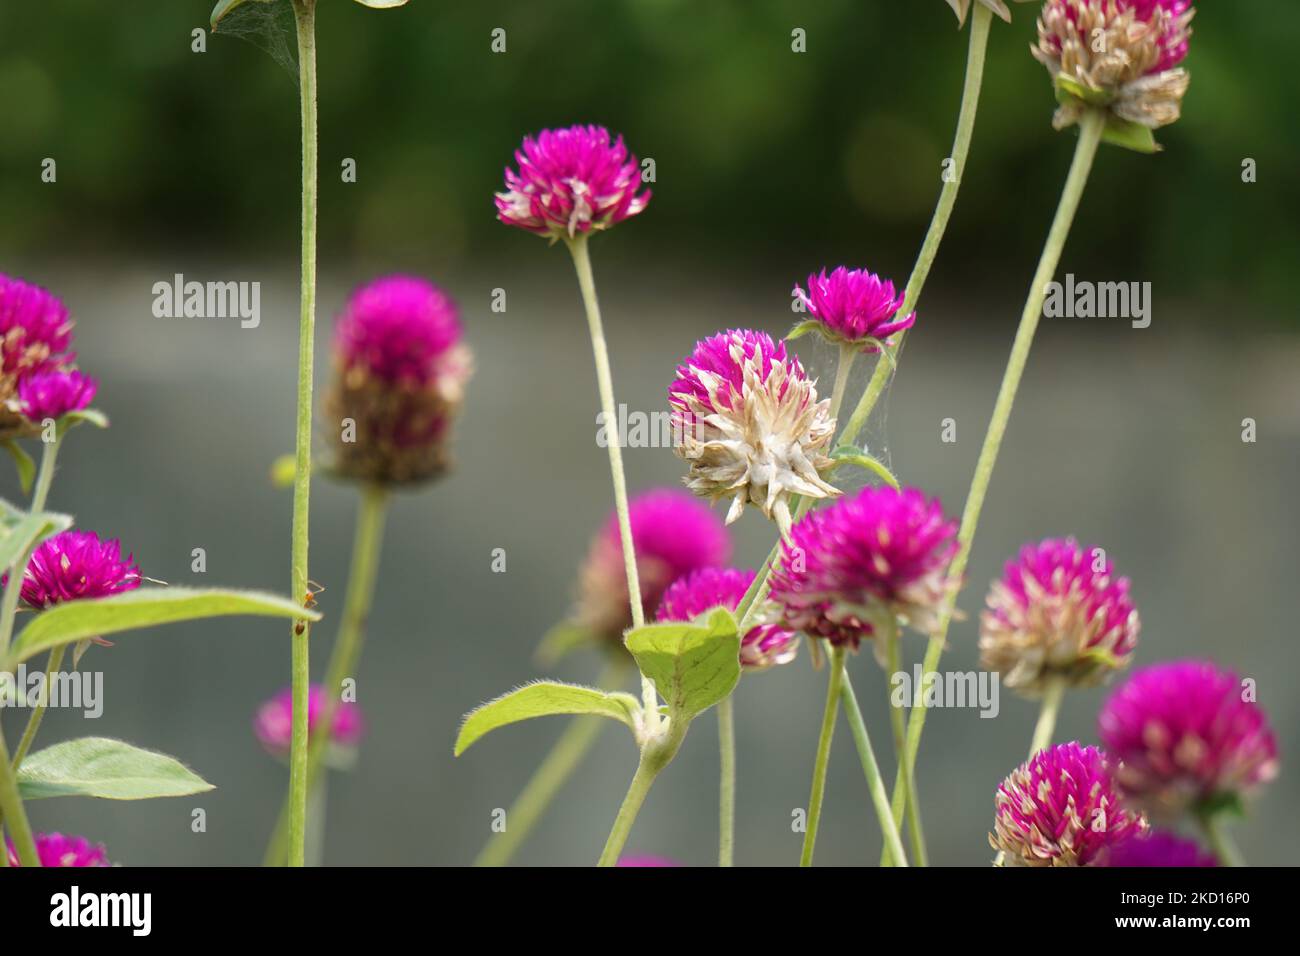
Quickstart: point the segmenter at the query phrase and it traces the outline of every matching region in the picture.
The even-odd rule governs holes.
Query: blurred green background
[[[621,402],[659,412],[674,364],[698,337],[738,324],[785,331],[791,285],[822,265],[864,265],[904,282],[937,195],[957,108],[967,40],[942,0],[428,2],[379,13],[345,0],[323,0],[320,16],[321,200],[320,383],[328,374],[328,325],[354,284],[402,269],[434,277],[460,301],[478,365],[457,439],[459,469],[441,485],[397,501],[359,686],[371,733],[356,770],[333,780],[325,860],[336,863],[468,863],[561,727],[544,721],[500,732],[455,762],[449,752],[460,713],[538,673],[529,655],[539,635],[568,610],[576,565],[611,505],[605,451],[594,444],[595,386],[575,285],[564,252],[494,221],[491,197],[522,134],[581,120],[607,124],[658,167],[649,211],[592,244]],[[1056,320],[1043,323],[986,508],[945,667],[974,669],[977,612],[989,581],[1022,541],[1068,532],[1103,545],[1132,583],[1145,625],[1138,661],[1209,655],[1257,679],[1283,746],[1283,777],[1264,794],[1239,839],[1254,862],[1293,863],[1300,846],[1294,818],[1300,711],[1289,677],[1300,666],[1291,596],[1300,559],[1295,464],[1300,458],[1300,313],[1294,295],[1300,155],[1289,50],[1300,9],[1282,0],[1207,4],[1197,15],[1184,120],[1158,134],[1167,151],[1152,158],[1103,149],[1061,267],[1084,278],[1153,282],[1154,324],[1137,331],[1121,320]],[[0,269],[54,288],[77,316],[80,364],[100,379],[113,429],[70,438],[50,503],[134,550],[146,574],[176,583],[287,587],[289,498],[266,480],[270,460],[292,446],[298,243],[298,117],[294,76],[258,45],[218,35],[193,54],[190,30],[207,26],[208,3],[53,1],[0,6]],[[960,509],[1031,272],[1067,167],[1073,136],[1051,131],[1052,96],[1044,71],[1029,55],[1035,9],[1017,5],[1014,25],[996,24],[967,180],[888,403],[870,437],[903,478]],[[284,628],[260,622],[216,622],[123,639],[85,662],[105,672],[105,717],[52,713],[41,740],[88,733],[120,736],[183,757],[220,788],[198,800],[111,804],[50,800],[32,807],[35,825],[99,838],[123,864],[256,863],[283,790],[283,769],[259,751],[249,729],[255,706],[289,680]],[[793,864],[799,853],[790,810],[804,806],[825,682],[804,658],[739,688],[739,863]],[[932,715],[918,773],[936,863],[986,864],[993,787],[1024,755],[1036,711],[1005,692],[996,721],[953,710]],[[651,796],[628,848],[708,865],[716,839],[716,732],[706,716]],[[519,861],[579,865],[595,859],[636,761],[625,735],[612,726]],[[873,862],[879,842],[846,727],[839,729],[818,862]],[[261,280],[263,324],[153,318],[151,285],[179,271],[190,279]],[[355,494],[321,481],[313,495],[312,577],[328,586],[319,603],[333,620],[342,604]],[[683,468],[666,449],[631,449],[626,456],[633,489],[678,483]],[[888,741],[884,680],[867,654],[853,672],[877,741]],[[1058,735],[1092,742],[1101,688],[1068,697]],[[737,563],[754,567],[772,544],[772,529],[753,513],[736,527]],[[553,675],[591,681],[600,662],[575,658]],[[813,372],[828,375],[827,353],[798,343]],[[334,631],[328,620],[313,643],[319,673]],[[191,548],[208,549],[207,577],[190,574]],[[507,548],[508,573],[490,573],[494,547]],[[208,832],[190,832],[193,807],[208,810]],[[1258,420],[1258,443],[1239,440],[1245,416]],[[493,28],[507,29],[507,53],[489,52]],[[807,54],[790,52],[792,28],[807,30]],[[58,183],[40,182],[43,158],[57,159]],[[942,418],[957,419],[957,443],[940,442]],[[358,183],[339,181],[344,157],[357,160]],[[1258,183],[1241,182],[1243,159],[1258,161]],[[491,313],[488,296],[508,291],[507,313]],[[0,494],[18,495],[6,468]]]

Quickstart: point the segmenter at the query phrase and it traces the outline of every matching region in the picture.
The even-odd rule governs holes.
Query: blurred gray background
[[[490,193],[521,134],[545,125],[592,119],[627,131],[633,148],[660,159],[656,197],[645,214],[592,244],[619,399],[635,411],[661,411],[674,366],[698,338],[729,326],[787,329],[791,286],[821,265],[864,265],[904,282],[930,212],[952,127],[965,45],[945,4],[827,4],[808,17],[794,3],[716,4],[691,20],[680,3],[620,2],[582,31],[601,54],[588,71],[546,56],[591,9],[576,0],[541,20],[524,4],[414,4],[382,15],[339,3],[322,12],[322,253],[317,366],[325,382],[331,321],[354,284],[398,268],[431,276],[459,300],[478,366],[456,439],[458,468],[445,482],[395,502],[358,686],[370,733],[354,771],[331,775],[325,862],[339,864],[467,864],[489,836],[492,810],[508,806],[563,726],[561,718],[502,729],[455,761],[450,746],[464,711],[539,673],[530,656],[540,635],[567,612],[586,543],[612,507],[606,452],[595,444],[596,389],[577,289],[564,251],[491,223]],[[989,582],[1022,542],[1068,533],[1102,546],[1132,583],[1144,626],[1137,662],[1205,655],[1256,679],[1282,746],[1282,771],[1235,833],[1252,863],[1290,864],[1296,859],[1297,649],[1293,620],[1300,416],[1293,207],[1296,134],[1275,95],[1280,32],[1209,6],[1198,19],[1187,120],[1161,136],[1169,150],[1155,159],[1104,149],[1060,271],[1097,280],[1153,280],[1154,322],[1140,331],[1117,319],[1044,319],[985,509],[944,668],[976,668],[976,618]],[[291,79],[253,47],[212,37],[206,60],[188,52],[189,30],[206,22],[207,4],[154,4],[158,15],[137,21],[64,0],[95,45],[79,60],[66,20],[16,7],[0,13],[0,103],[16,121],[0,146],[1,270],[51,287],[71,306],[82,368],[99,377],[110,431],[79,430],[66,441],[50,504],[134,551],[145,574],[171,582],[288,589],[290,496],[269,483],[270,461],[292,448],[297,308],[296,103]],[[872,441],[901,476],[959,512],[1073,139],[1051,133],[1048,82],[1025,52],[1034,19],[1028,6],[994,32],[986,92],[965,189]],[[219,788],[197,799],[125,803],[52,800],[30,805],[35,825],[99,839],[124,865],[258,863],[284,791],[285,768],[262,752],[250,729],[256,707],[289,681],[288,630],[277,622],[231,620],[130,634],[82,662],[106,674],[103,718],[51,712],[41,742],[93,732],[176,754]],[[805,805],[825,686],[804,655],[792,666],[744,680],[738,691],[738,864],[794,864],[800,851],[790,812]],[[933,861],[985,865],[994,787],[1027,750],[1036,707],[1004,693],[997,720],[949,709],[931,713],[917,771]],[[716,722],[706,714],[652,792],[628,849],[711,865],[716,851]],[[636,761],[627,733],[612,724],[517,860],[534,864],[588,864],[596,859]],[[311,577],[325,585],[312,659],[320,676],[343,599],[356,493],[322,480],[313,487]],[[846,725],[838,727],[817,862],[874,863],[880,839]],[[152,284],[180,272],[188,278],[262,281],[262,324],[152,317]],[[889,739],[884,676],[867,653],[851,663],[857,690],[885,763]],[[684,469],[668,449],[630,449],[626,459],[633,490],[678,483]],[[1067,696],[1057,736],[1094,742],[1100,688]],[[754,512],[734,527],[737,564],[757,565],[775,537]],[[504,78],[486,54],[488,28],[506,22],[521,54]],[[805,17],[816,31],[805,61],[788,53],[789,28]],[[601,661],[575,655],[550,676],[592,681]],[[341,156],[359,156],[360,182],[342,187],[335,173]],[[800,341],[809,368],[828,379],[827,353]],[[39,183],[39,159],[58,156],[59,184]],[[1260,157],[1260,183],[1240,183],[1241,157]],[[207,549],[207,575],[190,574],[192,548]],[[0,495],[17,496],[13,473],[0,461]],[[508,290],[506,314],[488,309],[494,287]],[[492,549],[507,549],[508,572],[491,573]],[[957,419],[957,443],[940,442],[943,418]],[[207,833],[190,832],[194,807],[207,809]],[[1244,417],[1258,421],[1258,442],[1240,441]]]

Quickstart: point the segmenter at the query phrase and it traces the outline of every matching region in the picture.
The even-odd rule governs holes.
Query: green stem
[[[906,743],[906,719],[901,706],[893,706],[892,695],[889,701],[891,725],[899,768],[898,772],[903,784],[904,804],[913,859],[918,866],[928,866],[928,861],[920,815],[913,765],[908,753]],[[887,693],[895,674],[901,673],[901,638],[896,622],[887,633],[883,633],[877,638],[886,641],[888,674]]]
[[[1047,285],[1054,275],[1086,184],[1105,124],[1105,113],[1091,109],[1082,118],[1073,160],[1030,290],[972,480],[958,533],[958,549],[947,572],[951,580],[960,581],[965,573],[977,524],[1044,302]],[[938,629],[929,642],[924,659],[924,677],[936,671],[943,651],[955,601],[955,593],[942,607]],[[927,713],[923,697],[913,709],[907,728],[907,747],[909,759],[915,762]],[[894,784],[893,805],[896,820],[902,812],[903,788],[899,777]]]
[[[1045,687],[1039,715],[1031,741],[1029,753],[1030,758],[1050,745],[1061,705],[1068,682],[1061,675],[1049,678]]]
[[[331,654],[323,686],[326,691],[324,705],[317,719],[318,728],[332,728],[335,713],[342,698],[342,686],[345,679],[356,676],[365,636],[366,624],[373,599],[389,498],[387,490],[377,485],[367,485],[361,490],[347,588],[338,637]],[[264,866],[284,865],[288,836],[290,804],[287,800],[282,808],[264,858]],[[319,732],[309,739],[306,775],[308,791],[312,791],[320,774],[329,740],[329,733]]]
[[[67,645],[59,645],[50,652],[47,664],[45,691],[43,697],[34,708],[28,720],[13,757],[13,768],[16,772],[20,767],[34,740],[48,705],[48,697],[62,663]]]
[[[517,850],[526,840],[557,794],[579,765],[607,723],[600,718],[587,716],[574,718],[508,810],[506,816],[507,825],[505,831],[492,837],[473,862],[475,866],[498,867],[507,865]],[[620,686],[627,668],[628,658],[624,656],[611,663],[598,681],[598,686],[609,689]]]
[[[1208,813],[1197,813],[1196,817],[1199,825],[1208,842],[1221,864],[1228,867],[1242,867],[1246,865],[1243,857],[1221,823],[1222,814]]]
[[[312,398],[315,310],[318,186],[317,83],[315,37],[315,0],[293,0],[299,57],[302,152],[301,240],[301,302],[298,361],[294,492],[293,497],[291,594],[305,599],[308,587],[309,501],[311,466]],[[288,861],[290,866],[304,866],[308,787],[307,772],[308,761],[309,623],[301,619],[292,626],[292,721],[289,792]]]
[[[671,761],[680,747],[687,728],[670,721],[660,737],[651,740],[643,746],[637,769],[610,833],[597,865],[601,867],[611,867],[617,864],[640,809],[650,789],[658,775]]]
[[[16,772],[12,767],[2,728],[0,728],[0,812],[3,812],[4,822],[11,836],[21,865],[25,867],[40,867],[40,862],[34,839],[18,787]],[[0,854],[8,854],[6,849],[0,841]]]
[[[914,311],[938,251],[957,200],[971,144],[983,77],[992,12],[977,2],[973,14],[964,84],[951,158],[952,177],[945,180],[930,224],[907,285],[900,314],[907,315]],[[864,392],[842,433],[839,441],[855,444],[872,411],[883,392],[896,365],[906,334],[902,332],[895,336],[887,354],[882,355]]]
[[[890,849],[892,858],[899,867],[908,865],[898,828],[891,813],[889,798],[849,676],[846,671],[843,678],[843,704],[860,758],[874,808],[880,824],[884,845]]]
[[[616,435],[617,414],[609,358],[589,255],[587,235],[580,235],[566,242],[573,259],[588,321],[603,417],[608,431]],[[626,485],[620,441],[615,438],[607,443],[617,516],[633,624],[635,628],[643,627],[645,620],[629,515]],[[653,732],[659,725],[658,702],[653,682],[643,674],[642,687],[644,714],[649,730]]]
[[[734,865],[736,775],[735,737],[733,695],[729,695],[717,704],[720,750],[720,820],[719,867],[730,867]]]
[[[830,652],[830,660],[827,696],[815,759],[807,816],[805,836],[801,854],[800,867],[812,866],[815,845],[824,795],[829,758],[835,723],[843,684],[845,650],[841,647],[834,647]]]

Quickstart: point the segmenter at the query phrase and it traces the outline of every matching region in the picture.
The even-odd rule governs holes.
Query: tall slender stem
[[[21,865],[25,867],[37,867],[41,865],[34,839],[18,787],[16,774],[11,764],[2,728],[0,728],[0,809],[3,813],[5,826],[11,835]],[[7,854],[7,849],[0,840],[0,854]]]
[[[1105,114],[1098,110],[1089,110],[1082,118],[1073,160],[1028,296],[970,486],[958,534],[958,549],[949,568],[949,577],[960,582],[966,569],[977,524],[1046,296],[1046,286],[1055,273],[1097,151],[1105,123]],[[942,654],[955,600],[955,593],[942,609],[938,629],[928,644],[924,661],[924,675],[935,672]],[[928,709],[921,697],[914,708],[907,727],[907,751],[910,762],[915,762]],[[895,782],[892,805],[896,819],[902,819],[904,791],[901,776]]]
[[[904,788],[904,799],[909,837],[914,862],[919,866],[928,866],[928,861],[920,816],[913,765],[907,753],[906,740],[906,723],[902,708],[893,704],[892,694],[889,701],[891,725],[898,764],[898,772]],[[901,642],[898,625],[894,623],[887,633],[882,633],[877,639],[886,640],[888,669],[887,693],[895,674],[901,673]]]
[[[345,679],[356,676],[365,636],[366,623],[373,600],[389,497],[387,489],[376,485],[367,485],[361,491],[351,557],[348,583],[338,636],[329,660],[324,685],[326,693],[323,707],[317,719],[318,732],[309,739],[306,776],[309,794],[316,789],[330,735],[323,728],[332,728],[335,713],[342,698],[342,686]],[[282,808],[264,859],[264,865],[277,866],[285,864],[290,805],[287,800]]]
[[[1045,687],[1039,714],[1032,737],[1029,752],[1030,758],[1050,745],[1067,684],[1063,677],[1055,676],[1049,679]]]
[[[800,860],[800,867],[810,867],[812,863],[824,795],[830,751],[843,683],[845,653],[843,647],[834,647],[830,653],[830,659],[827,695],[818,744],[816,751],[804,840]]]
[[[732,867],[734,862],[736,778],[733,692],[717,704],[720,751],[720,792],[719,805],[720,810],[719,867]]]
[[[291,593],[297,597],[306,596],[308,584],[309,500],[311,468],[312,401],[315,314],[318,184],[317,87],[315,36],[316,0],[293,0],[299,57],[302,154],[301,243],[301,302],[298,361],[295,467],[292,532]],[[290,764],[288,861],[291,866],[304,866],[308,787],[307,772],[308,763],[309,623],[301,619],[292,626],[292,723]]]
[[[492,867],[505,866],[531,833],[536,824],[593,745],[607,722],[596,717],[578,717],[573,719],[514,802],[507,810],[505,830],[491,838],[474,861],[475,866]],[[608,690],[620,686],[628,666],[628,657],[624,655],[610,663],[597,685]]]
[[[888,796],[874,751],[847,671],[843,678],[843,704],[860,758],[874,809],[880,824],[884,845],[890,849],[892,859],[899,867],[908,865],[898,828],[892,816]]]
[[[48,697],[56,679],[66,651],[66,645],[60,645],[50,651],[47,666],[44,696],[32,710],[13,756],[12,764],[15,772],[19,769],[33,742],[41,724],[48,705]]]
[[[580,235],[566,242],[573,259],[588,321],[603,417],[608,432],[616,434],[617,414],[609,358],[589,255],[587,235]],[[633,626],[640,628],[645,621],[630,521],[626,485],[620,440],[615,438],[607,443],[616,509],[627,582]],[[642,681],[644,715],[651,730],[658,725],[658,703],[653,682],[643,674]]]
[[[945,176],[938,202],[905,291],[900,313],[905,316],[914,310],[938,251],[957,200],[971,144],[983,77],[986,51],[992,15],[991,10],[976,2],[973,15],[962,98],[951,156],[950,176]],[[888,382],[902,348],[906,332],[897,335],[877,365],[861,398],[841,433],[840,442],[855,443]]]
[[[661,735],[643,744],[637,770],[626,794],[597,865],[601,867],[611,867],[617,864],[640,809],[650,789],[658,775],[672,760],[684,739],[687,727],[671,719]]]
[[[1240,852],[1222,825],[1222,814],[1206,813],[1199,813],[1195,816],[1200,827],[1221,865],[1229,867],[1242,867],[1246,865]]]

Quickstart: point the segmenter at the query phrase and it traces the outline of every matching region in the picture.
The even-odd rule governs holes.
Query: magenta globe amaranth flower
[[[604,127],[575,125],[564,129],[544,130],[535,137],[526,137],[514,155],[519,167],[505,170],[506,191],[496,194],[495,201],[500,221],[555,240],[561,237],[570,239],[609,227],[644,210],[651,196],[649,191],[637,192],[641,184],[639,161],[626,149],[621,136],[614,140]]]
[[[643,606],[649,616],[654,614],[671,582],[700,568],[725,564],[730,557],[731,543],[721,522],[707,507],[678,489],[655,489],[633,497],[628,506]],[[622,647],[623,632],[633,625],[617,516],[612,514],[593,541],[580,575],[580,593],[575,619],[588,634]]]
[[[1073,742],[1044,748],[1010,774],[998,788],[995,798],[994,832],[989,837],[990,845],[1001,853],[1004,865],[1037,867],[1102,865],[1111,848],[1145,831],[1145,820],[1123,807],[1115,789],[1109,758],[1100,750]]]
[[[896,293],[892,282],[881,278],[864,269],[850,270],[842,266],[828,274],[825,270],[809,275],[807,291],[796,285],[794,293],[811,319],[797,328],[814,327],[827,339],[837,344],[854,345],[867,352],[878,352],[891,335],[911,327],[915,321],[915,313],[900,318],[898,314],[903,304],[904,295]]]
[[[1122,868],[1175,867],[1184,868],[1216,867],[1220,864],[1214,855],[1204,850],[1194,841],[1164,831],[1154,831],[1125,840],[1113,846],[1106,857],[1105,866]]]
[[[271,755],[282,757],[289,755],[292,732],[292,688],[285,688],[259,708],[254,721],[254,730],[259,740]],[[331,749],[353,750],[359,743],[365,731],[359,705],[350,701],[340,701],[335,704],[330,735]],[[309,687],[308,702],[308,736],[318,733],[320,720],[326,705],[326,692],[322,685],[316,684]]]
[[[10,407],[17,398],[20,383],[30,375],[60,370],[73,361],[74,356],[69,353],[72,341],[72,324],[65,306],[57,297],[40,287],[0,273],[0,438],[34,433],[33,425]]]
[[[779,609],[780,622],[791,628],[856,649],[861,639],[873,635],[882,625],[889,634],[900,620],[926,635],[936,630],[940,606],[955,587],[945,570],[956,549],[956,523],[946,518],[938,500],[928,500],[919,489],[864,488],[856,496],[810,512],[794,525],[782,548],[781,561],[771,574],[771,597]]]
[[[385,485],[421,483],[442,474],[450,465],[449,439],[452,425],[459,412],[466,383],[472,373],[472,356],[464,343],[457,309],[448,296],[430,282],[411,276],[389,276],[364,285],[352,295],[337,323],[334,338],[335,378],[325,400],[325,420],[334,451],[333,467],[338,474],[359,481]]]
[[[68,530],[47,538],[34,551],[25,570],[21,590],[22,600],[32,608],[41,609],[67,601],[100,598],[139,588],[142,579],[132,555],[122,556],[120,540],[114,539],[101,539],[95,532]]]
[[[62,369],[52,371],[38,372],[21,379],[18,384],[18,406],[24,417],[37,425],[48,419],[58,420],[68,413],[82,410],[88,407],[96,395],[98,384],[96,380],[75,369]]]
[[[1188,74],[1180,65],[1187,54],[1194,12],[1190,0],[1046,0],[1038,24],[1038,41],[1031,51],[1051,75],[1061,104],[1052,122],[1058,130],[1076,123],[1087,108],[1103,108],[1120,120],[1154,129],[1177,121],[1189,81]]]
[[[1073,538],[1045,540],[1037,545],[1026,545],[1015,560],[1006,563],[1003,577],[992,585],[981,621],[980,637],[981,667],[999,673],[1006,685],[1032,696],[1039,695],[1050,680],[1060,677],[1072,685],[1093,685],[1129,663],[1140,631],[1139,616],[1129,597],[1129,580],[1116,577],[1112,565],[1098,548],[1081,548]]]
[[[699,569],[676,580],[665,592],[658,609],[657,618],[660,622],[689,621],[717,607],[735,611],[755,578],[756,571],[709,567]],[[745,670],[760,670],[793,661],[798,651],[798,634],[772,624],[761,624],[748,630],[741,640],[739,659]]]
[[[1235,674],[1206,661],[1181,661],[1141,668],[1109,697],[1099,716],[1099,733],[1104,745],[1123,763],[1117,778],[1126,797],[1155,816],[1172,817],[1187,811],[1204,814],[1241,799],[1275,776],[1278,768],[1277,744],[1265,714]]]
[[[815,382],[807,377],[799,360],[764,333],[748,330],[730,330],[698,342],[692,354],[677,368],[677,377],[668,390],[678,455],[691,464],[686,483],[696,494],[714,501],[729,497],[732,502],[725,521],[729,524],[739,518],[747,503],[754,503],[786,533],[791,520],[789,500],[795,494],[816,498],[834,497],[840,492],[820,475],[833,464],[825,452],[833,438],[836,421],[829,415],[829,401],[818,401]]]
[[[46,834],[35,834],[34,841],[42,868],[67,867],[109,867],[106,850],[102,844],[92,844],[83,837],[67,836],[57,832]],[[7,841],[9,866],[19,867],[21,863],[12,841]]]

